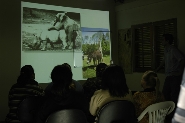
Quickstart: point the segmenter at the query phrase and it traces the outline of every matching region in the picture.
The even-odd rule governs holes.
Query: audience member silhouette
[[[8,104],[9,108],[9,112],[6,117],[6,123],[21,123],[18,119],[17,114],[17,110],[19,105],[26,97],[33,96],[44,96],[44,92],[42,88],[39,85],[38,87],[38,82],[35,81],[35,75],[33,67],[30,65],[26,65],[21,68],[20,74],[17,80],[17,83],[12,86],[9,92],[9,98]]]
[[[82,92],[83,94],[84,90],[82,86],[79,82],[72,79],[72,83],[74,84],[75,88],[76,91],[81,92]],[[46,94],[48,90],[49,91],[50,91],[52,86],[53,86],[53,82],[51,82],[45,89]],[[65,63],[61,64],[67,67],[71,70],[71,66],[67,63]]]
[[[111,66],[107,67],[103,73],[102,78],[102,89],[95,91],[95,92],[91,99],[90,104],[90,113],[94,116],[96,116],[98,111],[100,110],[102,106],[109,102],[116,100],[127,100],[133,102],[132,94],[128,87],[126,83],[126,80],[124,72],[121,66],[115,65],[109,65]]]
[[[145,109],[146,108],[150,105],[158,102],[164,101],[163,93],[159,92],[159,86],[160,82],[156,73],[152,71],[146,71],[143,75],[141,81],[141,85],[144,90],[145,91],[142,91],[134,93],[133,97],[136,110],[136,116],[139,116]],[[143,119],[139,122],[142,123],[149,123],[149,116],[147,115],[145,115]]]
[[[84,92],[86,97],[87,101],[90,102],[90,100],[93,95],[95,91],[101,89],[101,82],[102,74],[105,69],[107,66],[105,63],[101,63],[97,65],[96,68],[96,77],[88,78],[84,84],[83,85]]]
[[[75,86],[73,82],[72,81],[72,77],[73,75],[71,70],[65,65],[58,65],[54,67],[51,73],[51,77],[53,84],[51,88],[51,90],[46,93],[45,92],[45,97],[43,98],[42,105],[37,114],[37,115],[34,120],[34,123],[45,123],[46,120],[50,114],[56,111],[64,109],[78,109],[82,110],[86,115],[89,111],[88,110],[88,103],[85,103],[85,98],[84,93],[79,92],[75,90]]]

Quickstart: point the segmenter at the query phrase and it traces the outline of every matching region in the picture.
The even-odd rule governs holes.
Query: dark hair
[[[172,34],[163,34],[163,36],[165,39],[165,41],[169,41],[169,44],[172,44],[174,40],[174,38]]]
[[[28,83],[30,79],[34,79],[34,75],[33,77],[34,73],[35,75],[33,67],[30,65],[26,65],[22,67],[20,71],[20,74],[17,80],[17,83],[20,84],[24,84]]]
[[[101,63],[97,65],[96,68],[96,77],[102,77],[102,74],[105,69],[107,66],[105,63]]]
[[[128,87],[126,83],[126,80],[124,72],[121,66],[115,65],[109,65],[111,66],[107,67],[103,73],[102,78],[102,89],[104,90],[108,89],[111,96],[118,97],[124,97],[127,93],[128,95],[129,91]]]
[[[70,68],[64,65],[58,65],[54,67],[51,73],[51,78],[53,83],[53,87],[52,87],[55,92],[64,93],[69,90],[69,87],[72,82],[72,75],[73,75],[71,70],[69,69]]]
[[[144,74],[143,79],[146,83],[146,85],[152,87],[156,87],[156,81],[155,77],[157,77],[157,74],[153,71],[146,71]]]
[[[67,63],[65,63],[61,64],[67,67],[71,70],[71,66]]]

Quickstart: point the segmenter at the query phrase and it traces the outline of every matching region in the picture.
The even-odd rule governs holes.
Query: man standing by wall
[[[178,96],[179,94],[182,77],[183,72],[185,64],[185,59],[183,55],[181,53],[176,47],[172,45],[173,43],[173,35],[169,34],[165,34],[163,35],[164,39],[162,42],[163,46],[165,47],[164,52],[164,59],[160,66],[156,69],[156,72],[162,68],[165,64],[165,74],[166,76],[162,92],[163,92],[166,101],[167,100],[172,101],[176,104],[177,104]],[[170,120],[172,117],[171,115]]]

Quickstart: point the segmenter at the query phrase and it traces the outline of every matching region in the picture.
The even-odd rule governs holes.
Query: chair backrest
[[[135,113],[135,108],[132,102],[125,100],[116,100],[111,102],[110,102],[104,105],[99,111],[97,117],[97,123],[135,123],[137,122],[136,111]]]
[[[39,100],[42,98],[38,96],[31,96],[29,97],[28,97],[23,100],[18,107],[17,113],[18,119],[22,122],[31,123],[33,121],[34,115],[36,112],[39,106]]]
[[[149,106],[142,112],[138,118],[138,121],[140,121],[145,115],[146,114],[148,113],[149,115],[149,123],[164,123],[166,115],[170,114],[174,109],[175,107],[175,103],[172,101],[163,101],[165,102],[161,102],[153,104]]]
[[[62,109],[64,110],[57,111],[51,114],[47,119],[45,123],[87,123],[87,119],[83,111],[76,109]]]

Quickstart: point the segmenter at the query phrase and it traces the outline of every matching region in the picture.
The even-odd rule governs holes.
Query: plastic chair
[[[57,111],[51,114],[47,119],[45,123],[87,123],[87,119],[83,111],[76,109],[62,109],[64,110]]]
[[[19,120],[24,123],[32,123],[33,119],[34,119],[34,115],[39,107],[41,97],[37,96],[32,96],[25,98],[20,104],[18,107],[17,114]]]
[[[97,117],[97,123],[137,123],[137,119],[136,115],[135,108],[132,102],[125,100],[115,100],[117,101],[113,101],[106,104],[99,110]]]
[[[174,109],[175,107],[175,103],[172,101],[163,101],[165,102],[156,103],[149,106],[142,112],[138,118],[138,121],[140,121],[145,115],[146,114],[148,113],[149,115],[149,123],[164,123],[166,115],[170,114]]]

